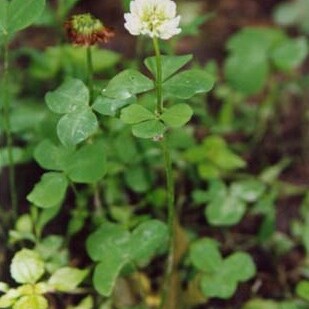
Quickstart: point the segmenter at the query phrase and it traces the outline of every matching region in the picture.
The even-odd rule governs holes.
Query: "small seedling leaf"
[[[17,252],[14,257],[11,264],[10,269],[11,275],[14,280],[18,283],[22,283],[22,284],[26,283],[33,284],[37,282],[41,278],[45,271],[44,268],[44,263],[39,254],[32,250],[27,249],[23,249]]]
[[[74,290],[85,278],[88,274],[88,270],[81,270],[76,268],[68,267],[58,269],[55,273],[54,272],[48,281],[48,284],[58,291],[63,292],[70,292]]]

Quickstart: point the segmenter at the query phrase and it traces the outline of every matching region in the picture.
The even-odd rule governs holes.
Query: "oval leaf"
[[[11,34],[15,32],[23,29],[27,27],[37,20],[43,11],[45,4],[45,0],[13,0],[9,2],[8,9],[7,22],[8,32]],[[1,2],[1,6],[3,5]]]
[[[37,183],[32,191],[28,194],[27,199],[30,202],[39,207],[46,208],[53,207],[61,203],[65,197],[66,191],[68,184],[66,177],[61,173],[56,173],[50,172],[52,173],[46,173],[42,176],[41,180]]]
[[[17,282],[22,284],[27,283],[33,284],[37,282],[41,278],[45,271],[44,268],[44,263],[39,254],[34,251],[27,249],[23,249],[16,253],[12,261],[10,268],[11,275],[13,279]]]
[[[166,129],[166,127],[158,120],[150,120],[137,124],[132,127],[132,132],[134,136],[141,138],[155,138],[159,137],[163,135]]]
[[[190,61],[193,59],[192,55],[170,56],[162,55],[161,57],[162,69],[162,79],[163,81],[170,77],[171,76],[184,66]],[[156,59],[155,55],[154,57],[150,57],[146,59],[144,63],[149,70],[153,75],[155,77],[157,77]]]
[[[205,238],[198,240],[193,243],[190,248],[190,258],[194,266],[200,270],[210,273],[214,272],[219,269],[222,265],[222,258],[218,246],[217,242],[212,239],[208,238]]]
[[[98,261],[102,260],[102,256],[107,252],[116,252],[115,254],[122,257],[122,259],[128,259],[129,255],[130,233],[121,226],[107,222],[102,224],[102,226],[88,237],[86,245],[87,247],[87,251],[92,260]]]
[[[65,172],[68,176],[73,182],[82,183],[94,183],[100,180],[106,174],[107,168],[104,143],[101,141],[97,141],[92,144],[89,144],[82,147],[72,155],[68,158],[67,164],[65,168]]]
[[[164,93],[168,96],[174,97],[182,99],[188,99],[196,94],[201,93],[205,93],[209,91],[213,88],[214,82],[214,78],[205,71],[196,69],[191,69],[193,70],[188,70],[180,73],[174,76],[163,84],[163,89]]]
[[[181,127],[187,123],[191,118],[193,114],[193,111],[189,105],[185,104],[177,104],[164,111],[160,118],[165,122],[167,126],[174,127],[174,128]]]
[[[34,294],[33,295],[29,295],[21,297],[18,301],[14,304],[13,309],[30,309],[28,308],[35,309],[48,309],[48,303],[44,296]]]
[[[70,292],[74,290],[85,278],[88,274],[88,270],[81,270],[76,268],[68,267],[58,269],[54,274],[53,273],[48,282],[49,286],[50,285],[58,291],[63,292]]]
[[[113,250],[105,251],[102,255],[102,262],[97,265],[94,272],[93,279],[94,286],[97,291],[101,294],[106,297],[110,296],[116,283],[117,278],[121,270],[126,263],[126,262],[118,252],[112,249]]]
[[[108,97],[120,99],[127,99],[136,94],[142,93],[150,90],[154,88],[154,83],[148,78],[144,75],[138,71],[129,69],[120,73],[113,78],[109,83],[106,89],[103,90],[103,94]]]
[[[77,79],[70,78],[65,81],[61,86],[54,91],[47,93],[45,98],[47,105],[49,109],[56,113],[62,114],[67,113],[71,113],[79,109],[87,107],[89,103],[89,90],[81,80]]]
[[[168,231],[167,225],[158,220],[149,220],[142,223],[132,232],[131,241],[131,256],[136,262],[144,264],[147,263],[160,248],[164,248],[167,244],[169,236]]]
[[[39,164],[42,168],[52,170],[59,171],[63,171],[65,167],[68,160],[68,158],[71,154],[73,150],[67,149],[69,148],[54,145],[50,140],[44,140],[37,146],[34,152],[34,157],[35,159]]]
[[[69,113],[62,117],[58,123],[57,128],[57,133],[60,140],[63,145],[68,146],[73,146],[85,140],[93,134],[95,133],[98,128],[98,122],[96,117],[94,113],[89,109],[85,109],[83,110],[79,110],[73,113]]]
[[[131,124],[135,124],[148,120],[155,119],[156,117],[152,112],[140,105],[136,104],[132,104],[132,105],[122,109],[120,118],[124,123]]]

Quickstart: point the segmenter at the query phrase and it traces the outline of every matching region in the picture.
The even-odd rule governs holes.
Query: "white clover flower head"
[[[130,4],[130,13],[126,13],[124,16],[125,20],[125,28],[133,35],[146,35],[152,38],[157,37],[166,40],[180,33],[181,29],[179,28],[180,16],[176,16],[176,3],[171,0],[133,0]]]

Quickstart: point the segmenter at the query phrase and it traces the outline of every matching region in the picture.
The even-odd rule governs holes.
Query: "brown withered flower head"
[[[89,14],[84,14],[74,15],[67,21],[66,21],[64,26],[68,36],[71,41],[74,45],[83,46],[90,46],[95,44],[101,42],[107,43],[114,35],[114,31],[112,29],[105,27],[101,21],[95,18],[91,14],[87,13]]]

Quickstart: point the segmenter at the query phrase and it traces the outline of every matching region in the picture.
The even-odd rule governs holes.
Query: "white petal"
[[[142,25],[139,18],[132,14],[126,13],[124,16],[124,17],[126,21],[125,25],[124,25],[127,30],[133,35],[137,35],[141,34]]]
[[[175,18],[167,21],[162,24],[158,29],[159,35],[160,38],[166,40],[171,38],[171,37],[176,35],[180,33],[182,29],[178,28],[180,20],[180,16],[179,16]]]

